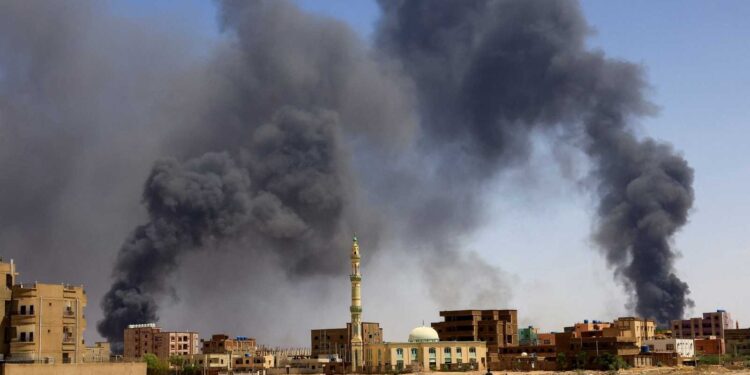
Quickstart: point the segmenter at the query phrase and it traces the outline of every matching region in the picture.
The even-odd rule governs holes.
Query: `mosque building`
[[[362,323],[361,275],[360,268],[361,254],[356,235],[353,239],[350,257],[351,261],[351,304],[350,309],[351,319],[346,328],[330,329],[316,329],[311,331],[312,353],[319,356],[338,356],[344,360],[344,366],[340,369],[345,372],[362,373],[383,373],[395,370],[427,371],[438,370],[465,370],[472,369],[482,371],[486,370],[487,346],[485,341],[440,341],[437,330],[423,325],[412,330],[406,342],[383,342],[382,330],[377,323]]]

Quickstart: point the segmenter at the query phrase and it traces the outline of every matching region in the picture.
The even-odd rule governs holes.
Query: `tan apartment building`
[[[129,359],[136,359],[141,358],[146,354],[152,353],[162,359],[168,359],[172,356],[186,356],[200,353],[200,342],[199,335],[194,332],[164,332],[152,322],[148,324],[141,324],[129,325],[124,332],[124,358]]]
[[[351,342],[351,323],[347,323],[347,328],[319,329],[315,329],[311,330],[311,357],[316,358],[322,355],[336,355],[348,362],[350,358],[349,350]],[[361,322],[361,328],[363,344],[379,343],[383,342],[383,331],[379,324],[374,322]]]
[[[231,338],[225,334],[213,334],[210,340],[202,340],[202,354],[219,353],[227,353],[242,354],[246,353],[251,354],[255,353],[257,348],[256,339],[242,336]]]
[[[703,313],[703,317],[694,318],[683,320],[672,320],[671,325],[674,338],[686,338],[691,339],[708,338],[712,336],[724,339],[724,331],[728,329],[732,329],[734,324],[731,315],[727,312],[723,310],[718,310],[714,312]]]
[[[13,285],[10,326],[10,344],[8,362],[29,361],[59,363],[81,363],[85,349],[83,335],[86,328],[86,323],[83,312],[87,302],[87,298],[82,287],[57,284],[47,284],[35,283]]]
[[[519,346],[517,310],[456,310],[454,311],[441,311],[440,316],[444,318],[444,322],[435,322],[430,325],[438,332],[441,341],[483,341],[487,343],[487,349],[494,354],[501,347]]]
[[[5,359],[4,356],[9,353],[11,340],[10,329],[10,322],[11,318],[10,315],[12,304],[12,292],[15,282],[17,274],[14,262],[12,259],[9,263],[3,262],[0,257],[0,277],[3,283],[0,287],[0,298],[3,301],[4,311],[0,321],[0,349],[0,355],[1,359]]]
[[[633,338],[637,346],[639,347],[643,345],[644,340],[650,340],[655,338],[656,324],[654,320],[634,317],[620,317],[614,321],[610,327],[603,329],[603,337],[618,337]]]

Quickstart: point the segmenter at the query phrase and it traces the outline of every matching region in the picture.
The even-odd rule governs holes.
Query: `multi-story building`
[[[24,361],[66,363],[81,363],[85,349],[83,335],[86,325],[83,313],[87,300],[83,287],[57,284],[35,284],[13,284],[10,323],[10,343],[8,361]]]
[[[439,315],[444,318],[444,322],[435,322],[430,325],[437,331],[441,341],[483,341],[487,343],[487,351],[494,353],[499,347],[519,346],[517,310],[457,310],[455,311],[441,311]]]
[[[154,340],[157,333],[161,332],[161,329],[157,327],[155,323],[150,323],[146,324],[134,324],[130,325],[125,329],[123,339],[123,354],[124,358],[129,360],[141,358],[146,354],[155,354],[154,344]]]
[[[349,363],[350,357],[349,347],[351,340],[351,323],[347,323],[347,328],[319,329],[311,330],[311,349],[312,357],[327,356],[337,356]],[[383,342],[383,331],[379,324],[374,322],[362,322],[361,327],[363,344],[379,343]]]
[[[198,333],[194,332],[159,332],[154,337],[154,352],[156,356],[162,359],[168,359],[173,356],[186,356],[200,353],[200,339]]]
[[[200,342],[198,334],[194,332],[164,332],[152,322],[148,324],[140,324],[130,325],[125,329],[123,342],[124,348],[124,357],[127,359],[135,359],[142,358],[143,355],[151,353],[162,359],[168,359],[173,356],[185,356],[200,353]]]
[[[724,339],[724,331],[732,328],[734,324],[730,314],[722,309],[714,312],[703,313],[703,317],[694,318],[683,320],[672,320],[671,325],[674,338],[688,338],[692,339],[701,338],[706,338],[712,336]]]
[[[726,347],[726,353],[736,356],[746,356],[750,355],[750,327],[745,329],[728,329],[724,330]]]
[[[634,317],[621,317],[616,319],[610,327],[603,329],[603,337],[620,337],[633,338],[638,347],[642,346],[644,340],[655,339],[656,324],[654,320]]]
[[[8,354],[10,349],[11,336],[10,323],[10,315],[12,304],[12,292],[17,274],[13,260],[8,263],[4,262],[0,259],[0,282],[5,282],[0,288],[0,298],[2,301],[4,308],[0,323],[0,359],[4,359],[4,356]]]
[[[202,354],[221,353],[248,354],[254,354],[257,348],[256,339],[242,336],[231,338],[225,334],[213,334],[210,340],[202,340]]]

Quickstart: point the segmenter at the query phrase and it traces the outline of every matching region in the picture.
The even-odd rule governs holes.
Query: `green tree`
[[[566,356],[565,353],[559,352],[561,353],[557,353],[556,359],[557,365],[557,369],[558,371],[562,371],[568,369],[568,361]]]
[[[167,375],[169,372],[169,365],[167,361],[161,360],[155,355],[151,353],[143,355],[143,359],[147,366],[147,371],[148,375]]]
[[[614,355],[610,353],[606,353],[599,356],[596,360],[597,365],[601,370],[610,371],[616,371],[627,368],[627,362],[620,356]]]
[[[588,362],[588,354],[584,351],[580,351],[576,354],[575,363],[575,368],[578,369],[585,369]]]

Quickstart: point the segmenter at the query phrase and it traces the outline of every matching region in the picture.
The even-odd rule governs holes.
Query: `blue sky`
[[[657,116],[641,121],[642,135],[670,142],[683,153],[695,170],[696,203],[689,223],[677,236],[675,245],[683,256],[676,263],[679,275],[690,284],[696,305],[692,315],[725,307],[746,327],[750,321],[750,302],[738,297],[750,283],[750,222],[748,213],[750,209],[750,162],[748,156],[750,103],[750,2],[737,0],[710,1],[676,0],[597,1],[584,0],[581,7],[595,32],[589,41],[592,48],[601,48],[607,55],[641,64],[647,73],[651,88],[650,98],[661,108]],[[513,276],[517,290],[510,304],[519,309],[523,324],[535,324],[546,330],[560,329],[561,325],[584,319],[610,319],[627,312],[623,305],[626,297],[589,240],[593,200],[550,170],[543,147],[532,162],[532,167],[542,172],[535,176],[536,187],[520,194],[508,181],[499,181],[491,191],[493,198],[487,223],[468,241],[467,248],[478,252]],[[196,43],[199,54],[218,33],[213,2],[167,0],[152,2],[138,0],[130,3],[116,2],[111,3],[125,16],[160,17],[176,5],[184,8],[179,17],[164,17],[178,28],[190,25],[204,36],[206,44]],[[379,11],[373,0],[293,0],[301,7],[311,12],[339,19],[347,23],[365,39],[370,38]],[[405,329],[399,328],[387,339],[399,339]]]

